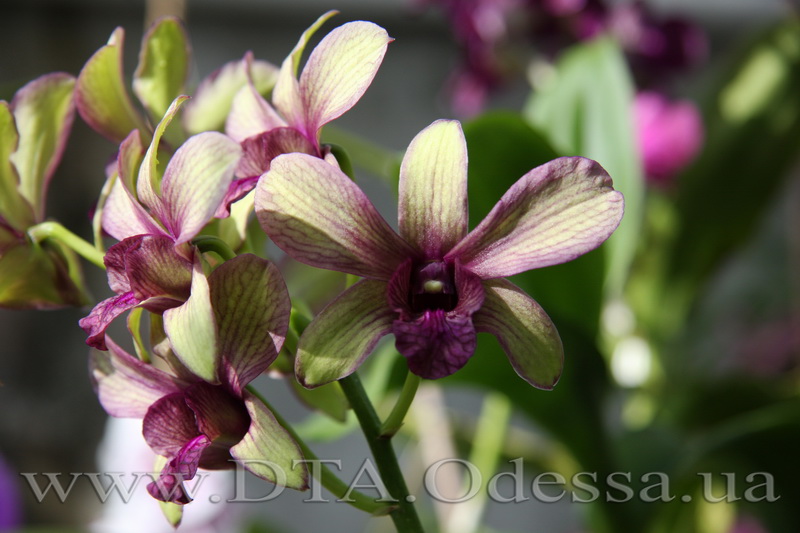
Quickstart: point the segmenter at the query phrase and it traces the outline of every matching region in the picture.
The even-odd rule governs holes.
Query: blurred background
[[[328,8],[342,12],[317,37],[345,21],[367,19],[386,28],[394,39],[377,77],[358,105],[335,126],[399,154],[416,133],[439,117],[463,118],[476,179],[494,169],[512,182],[542,157],[576,153],[596,158],[613,173],[592,142],[573,143],[560,121],[575,110],[557,84],[584,61],[605,65],[601,46],[596,61],[568,51],[602,33],[610,33],[631,72],[619,94],[616,80],[597,75],[581,81],[587,93],[629,95],[640,186],[626,197],[642,223],[630,240],[630,271],[616,282],[594,278],[595,255],[575,266],[516,280],[550,312],[563,335],[567,352],[565,378],[553,393],[522,389],[495,345],[487,344],[462,375],[421,391],[402,453],[410,473],[426,462],[412,450],[421,444],[424,449],[440,413],[449,422],[451,451],[467,454],[481,413],[496,414],[498,432],[508,429],[507,447],[498,452],[498,469],[512,471],[506,460],[523,455],[533,477],[537,471],[669,472],[675,494],[699,494],[699,472],[715,472],[714,494],[725,494],[723,471],[736,473],[741,497],[746,473],[770,472],[781,499],[775,503],[593,505],[483,502],[484,530],[473,525],[460,529],[449,515],[474,511],[425,504],[433,531],[581,531],[798,532],[800,518],[792,503],[800,496],[800,470],[793,458],[800,444],[800,401],[798,401],[800,258],[797,112],[800,112],[798,6],[780,0],[653,0],[635,6],[628,2],[342,0],[5,0],[0,18],[0,98],[10,100],[21,85],[49,71],[77,73],[117,26],[125,27],[126,76],[135,68],[142,33],[158,13],[184,13],[193,50],[193,83],[248,51],[279,66],[302,31]],[[136,427],[123,429],[100,449],[107,417],[99,405],[87,374],[87,346],[77,322],[90,308],[51,311],[0,309],[0,470],[13,486],[0,504],[10,529],[102,532],[169,530],[160,521],[144,522],[145,514],[159,518],[157,502],[141,502],[141,511],[116,510],[121,521],[109,517],[88,483],[79,483],[65,504],[50,496],[40,504],[17,472],[101,472],[103,456],[136,455]],[[286,492],[275,502],[189,509],[182,531],[299,531],[330,526],[342,531],[391,531],[388,519],[370,519],[342,504],[302,504],[303,495]],[[116,148],[77,119],[64,157],[50,188],[48,214],[88,240],[90,214]],[[343,458],[345,479],[368,453],[357,433],[311,445],[320,457]],[[289,420],[303,421],[309,414],[281,380],[264,379],[258,384]],[[640,34],[682,37],[678,55],[651,55]],[[361,178],[372,198],[383,196],[379,207],[393,220],[394,192],[387,181]],[[477,212],[490,207],[509,184],[476,187],[469,199]],[[104,275],[88,266],[87,285],[98,300],[110,295]],[[494,146],[523,126],[538,135],[530,144]],[[665,147],[643,140],[648,131],[673,135]],[[665,106],[688,103],[658,123]],[[725,101],[738,120],[725,122]]]

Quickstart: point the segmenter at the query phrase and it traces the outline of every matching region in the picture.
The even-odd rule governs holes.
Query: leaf
[[[171,17],[164,17],[152,26],[144,37],[137,67],[133,81],[133,90],[148,112],[153,123],[157,123],[163,117],[173,100],[182,93],[187,75],[190,53],[190,49],[185,29],[178,19]]]
[[[625,215],[619,227],[609,240],[605,259],[608,266],[606,284],[607,293],[611,296],[619,295],[626,280],[641,232],[644,189],[642,172],[631,114],[633,95],[632,82],[618,44],[610,38],[602,38],[570,48],[558,61],[554,77],[532,95],[525,113],[528,120],[547,134],[562,155],[579,155],[597,160],[614,179],[614,187],[625,195]]]
[[[713,90],[704,111],[706,127],[706,145],[698,160],[680,179],[676,207],[679,224],[665,286],[672,287],[678,282],[684,283],[690,288],[704,281],[736,247],[742,244],[752,233],[790,168],[797,161],[800,142],[800,22],[791,18],[773,28],[750,46],[732,70]]]

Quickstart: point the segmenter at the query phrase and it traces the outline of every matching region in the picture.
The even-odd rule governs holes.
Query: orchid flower
[[[169,360],[174,372],[166,372],[131,355],[107,338],[108,351],[93,351],[91,369],[100,403],[111,416],[143,419],[143,434],[148,445],[166,461],[159,477],[147,487],[150,494],[157,499],[182,504],[190,502],[182,482],[193,479],[198,468],[215,469],[234,468],[234,460],[259,477],[299,490],[308,488],[307,470],[294,468],[294,462],[303,459],[299,447],[266,406],[244,387],[275,361],[285,339],[291,306],[285,285],[277,268],[267,261],[250,254],[244,254],[223,263],[207,278],[198,267],[193,271],[193,292],[184,306],[167,312],[179,314],[172,322],[175,327],[180,326],[179,335],[172,335],[169,344],[181,361]]]
[[[79,324],[89,335],[87,344],[104,350],[105,330],[117,316],[137,306],[159,313],[182,304],[191,292],[194,251],[189,243],[212,218],[222,202],[233,178],[233,171],[242,153],[239,145],[221,133],[207,132],[193,136],[180,147],[169,162],[159,183],[157,156],[161,136],[177,112],[185,97],[179,97],[173,103],[155,130],[151,144],[143,157],[139,132],[135,129],[120,146],[116,169],[118,176],[103,211],[103,228],[113,237],[121,241],[109,249],[104,260],[107,268],[109,285],[118,295],[99,303]]]
[[[623,214],[623,196],[612,188],[611,178],[596,162],[580,157],[559,158],[528,172],[508,190],[491,212],[471,233],[467,231],[467,153],[465,140],[459,122],[440,120],[427,127],[412,140],[401,165],[399,191],[399,235],[391,228],[360,189],[338,169],[306,154],[288,154],[276,158],[256,189],[256,214],[269,237],[292,258],[316,267],[345,272],[365,277],[327,305],[303,332],[297,347],[296,376],[308,388],[340,379],[355,371],[383,335],[394,333],[397,350],[406,358],[411,372],[426,379],[446,377],[465,365],[476,349],[476,332],[490,332],[497,337],[518,374],[533,386],[552,389],[561,374],[563,350],[557,330],[543,309],[520,289],[503,278],[522,272],[569,261],[599,246],[616,228]]]
[[[236,96],[226,123],[226,133],[242,144],[244,154],[236,175],[242,179],[242,190],[252,189],[259,176],[268,169],[271,160],[282,153],[299,152],[336,162],[334,157],[320,144],[320,130],[324,125],[337,118],[354,106],[368,88],[376,74],[391,39],[384,29],[370,22],[358,21],[345,24],[328,33],[311,53],[298,79],[297,73],[301,57],[308,42],[319,27],[336,12],[332,11],[325,14],[304,32],[296,46],[282,64],[272,95],[272,104],[263,98],[252,82],[243,87]]]
[[[74,117],[74,94],[75,78],[65,73],[52,73],[31,81],[17,92],[10,103],[0,100],[0,307],[41,309],[83,304],[85,299],[80,269],[73,252],[55,241],[38,242],[27,232],[47,219],[45,206],[48,187],[64,151]]]

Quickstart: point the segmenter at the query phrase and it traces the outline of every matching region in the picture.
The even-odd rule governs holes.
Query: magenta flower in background
[[[412,373],[432,379],[448,376],[465,365],[476,349],[476,332],[485,331],[497,336],[518,375],[536,387],[552,388],[561,374],[563,354],[560,338],[550,319],[536,302],[503,277],[568,261],[599,246],[616,229],[623,212],[623,196],[612,188],[610,176],[595,162],[577,157],[557,159],[528,172],[506,193],[482,223],[467,233],[467,147],[459,122],[439,120],[418,134],[410,145],[401,165],[398,215],[399,235],[390,227],[360,189],[336,167],[302,153],[277,157],[256,188],[256,214],[268,236],[293,258],[316,267],[345,272],[364,277],[325,308],[306,329],[297,345],[296,372],[298,379],[309,388],[343,378],[356,370],[382,336],[393,332],[398,350],[407,360]]]
[[[100,403],[111,416],[143,419],[143,435],[151,449],[165,459],[160,476],[147,488],[155,499],[183,504],[190,502],[182,482],[193,479],[198,469],[230,469],[235,467],[234,459],[241,461],[243,467],[262,478],[301,490],[307,488],[307,471],[293,467],[292,461],[302,457],[298,446],[263,403],[246,390],[246,386],[275,360],[285,340],[291,306],[286,288],[278,269],[267,261],[245,253],[224,263],[207,278],[197,264],[192,276],[192,294],[184,305],[169,312],[177,315],[167,330],[171,347],[178,359],[163,354],[172,372],[163,371],[126,352],[109,338],[104,339],[109,351],[92,351],[91,371]],[[280,465],[274,471],[268,464]]]
[[[639,92],[634,100],[634,117],[638,144],[646,176],[651,183],[661,185],[669,184],[674,176],[689,164],[697,154],[702,146],[704,135],[704,130],[701,116],[695,105],[688,101],[669,101],[664,95],[654,92]]]
[[[13,472],[6,463],[0,454],[0,531],[13,531],[21,525],[22,521],[22,507],[17,480],[19,479],[19,475]]]

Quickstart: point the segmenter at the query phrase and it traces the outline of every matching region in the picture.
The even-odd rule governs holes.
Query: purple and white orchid
[[[256,212],[263,229],[280,248],[297,260],[321,268],[345,272],[365,277],[328,305],[305,330],[297,346],[296,377],[309,388],[343,378],[354,371],[384,335],[394,333],[398,351],[406,357],[411,372],[427,379],[443,378],[464,366],[475,351],[477,332],[490,332],[498,338],[518,374],[533,386],[548,389],[555,385],[562,370],[563,350],[557,330],[540,305],[503,277],[569,261],[599,246],[614,232],[623,214],[623,196],[612,188],[611,178],[597,162],[578,157],[560,158],[529,171],[504,195],[486,218],[469,234],[467,224],[467,152],[465,139],[458,121],[437,120],[413,139],[401,165],[399,192],[399,235],[391,228],[360,189],[338,169],[306,154],[287,154],[276,158],[256,189]]]
[[[303,33],[298,43],[282,64],[272,94],[272,104],[262,97],[252,80],[236,94],[226,125],[226,133],[242,144],[244,155],[237,171],[237,177],[243,180],[240,193],[253,188],[259,176],[269,169],[271,159],[285,153],[300,152],[326,159],[336,165],[335,159],[320,141],[320,129],[353,107],[366,91],[376,74],[391,39],[383,28],[371,22],[357,21],[348,23],[336,28],[326,35],[311,53],[298,79],[297,72],[306,45],[318,28],[337,12],[331,11],[322,16]]]
[[[234,169],[241,155],[241,149],[238,144],[221,133],[207,132],[190,137],[173,155],[160,180],[157,157],[160,139],[185,97],[179,97],[173,103],[155,130],[151,144],[143,156],[139,130],[132,131],[120,147],[116,168],[117,177],[102,213],[103,229],[120,242],[109,249],[104,260],[107,268],[109,285],[118,295],[99,303],[79,324],[89,335],[87,344],[104,350],[105,330],[117,316],[137,306],[159,313],[182,304],[191,293],[194,252],[189,243],[213,217],[223,201],[232,181]]]
[[[173,372],[166,372],[126,352],[109,338],[104,339],[109,351],[93,351],[91,369],[100,402],[111,416],[143,419],[143,434],[149,446],[166,460],[160,475],[147,487],[151,495],[160,500],[184,504],[191,501],[182,483],[193,478],[198,468],[215,469],[234,468],[234,460],[259,477],[299,490],[307,488],[308,477],[305,469],[296,469],[294,462],[303,458],[297,444],[264,404],[245,389],[246,385],[265,370],[276,358],[285,340],[291,306],[285,285],[277,268],[265,260],[246,253],[224,263],[207,278],[200,270],[194,270],[192,294],[181,312],[169,344],[179,359],[166,358]]]

